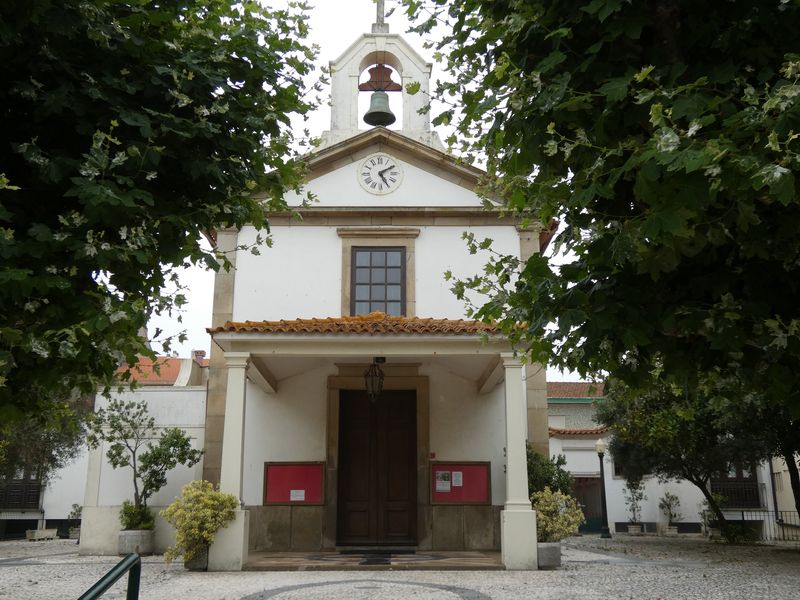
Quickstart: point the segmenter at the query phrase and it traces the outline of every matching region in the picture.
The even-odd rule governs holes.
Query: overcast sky
[[[327,65],[336,58],[363,33],[369,33],[377,15],[373,0],[321,0],[313,4],[310,16],[310,34],[308,42],[319,45],[318,66]],[[164,335],[175,335],[184,329],[188,338],[183,344],[172,342],[172,351],[182,357],[187,357],[193,349],[209,351],[211,340],[205,330],[211,323],[213,284],[213,273],[199,268],[185,270],[181,277],[182,281],[188,288],[189,303],[182,312],[183,323],[178,323],[175,318],[158,317],[151,320],[150,333],[153,337],[157,328],[162,328]],[[432,61],[432,52],[423,48],[424,40],[419,35],[407,32],[410,26],[399,7],[387,20],[391,33],[402,33],[407,41],[427,59]],[[307,123],[297,122],[303,128],[308,128],[313,136],[318,136],[330,126],[330,108],[325,104],[315,111]],[[443,76],[440,66],[434,63],[432,83]],[[548,380],[563,379],[558,372],[548,369]],[[387,10],[397,4],[391,0],[386,1]],[[399,101],[399,97],[395,97],[392,105]],[[272,2],[274,7],[282,2]],[[399,110],[393,107],[394,112],[398,114]]]

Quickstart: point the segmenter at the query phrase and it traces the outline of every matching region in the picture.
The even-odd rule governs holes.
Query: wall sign
[[[491,504],[491,485],[490,462],[431,462],[431,504],[443,504],[482,505]]]
[[[264,505],[319,505],[324,504],[324,484],[325,462],[273,462],[264,464]]]

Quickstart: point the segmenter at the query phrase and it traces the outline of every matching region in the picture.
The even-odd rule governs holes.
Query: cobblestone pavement
[[[794,600],[800,598],[800,548],[796,546],[728,546],[695,537],[677,538],[635,537],[620,535],[609,541],[590,536],[571,538],[563,543],[564,567],[555,571],[523,572],[485,571],[424,571],[290,572],[187,573],[180,563],[165,566],[160,556],[144,558],[141,600],[171,599],[206,600],[387,599],[441,600],[538,599],[580,600],[641,599],[665,600],[680,599],[745,599]],[[118,561],[116,557],[79,557],[74,541],[63,540],[47,542],[0,542],[0,600],[75,599]],[[124,578],[103,599],[125,598]]]

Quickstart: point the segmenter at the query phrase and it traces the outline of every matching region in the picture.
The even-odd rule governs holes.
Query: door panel
[[[414,391],[390,391],[382,393],[378,400],[371,403],[364,391],[341,391],[340,402],[338,529],[338,545],[416,544],[416,400]]]

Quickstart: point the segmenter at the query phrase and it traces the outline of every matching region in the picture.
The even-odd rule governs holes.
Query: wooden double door
[[[340,395],[337,531],[337,544],[343,546],[415,545],[417,513],[416,457],[416,391],[384,391],[376,401],[370,401],[365,391],[342,391]]]

